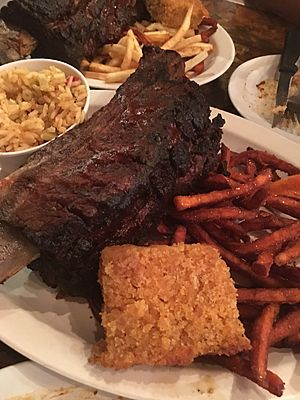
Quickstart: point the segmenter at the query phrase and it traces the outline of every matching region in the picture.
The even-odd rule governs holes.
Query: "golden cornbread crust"
[[[209,17],[209,12],[205,7],[200,0],[145,0],[145,3],[148,10],[153,19],[157,22],[159,22],[167,26],[167,27],[178,28],[180,27],[187,12],[190,6],[193,4],[193,14],[191,24],[191,28],[196,29],[199,25],[204,17]]]
[[[214,248],[203,244],[180,244],[172,246],[156,245],[145,247],[129,245],[108,247],[103,250],[101,257],[100,280],[103,288],[104,308],[102,315],[102,322],[107,338],[95,346],[91,358],[91,362],[116,369],[125,368],[135,365],[187,365],[193,362],[194,358],[201,355],[214,354],[232,355],[250,348],[250,342],[245,336],[243,327],[238,318],[236,299],[236,290],[230,277],[229,269]]]

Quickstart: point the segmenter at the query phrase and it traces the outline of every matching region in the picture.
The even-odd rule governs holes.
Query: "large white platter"
[[[217,367],[200,366],[195,364],[188,368],[158,368],[138,367],[123,371],[114,371],[89,365],[88,358],[97,333],[97,328],[87,305],[74,300],[56,299],[54,291],[43,284],[35,273],[25,269],[0,288],[0,339],[34,361],[64,376],[81,383],[105,391],[138,400],[236,400],[244,398],[248,400],[269,400],[275,398],[252,383]],[[224,142],[234,150],[242,150],[249,146],[267,150],[300,166],[300,146],[265,128],[239,117],[220,111],[227,121],[224,130]],[[300,400],[300,356],[290,351],[272,351],[269,367],[280,375],[286,383],[285,400]],[[106,103],[113,94],[101,91],[94,94],[92,98],[94,109]],[[220,112],[214,108],[213,115]]]
[[[280,55],[269,55],[252,59],[240,65],[233,73],[229,81],[228,90],[231,101],[240,114],[246,118],[263,126],[270,128],[272,133],[278,133],[285,137],[298,143],[300,143],[300,136],[297,136],[278,128],[271,129],[271,124],[257,111],[258,95],[258,91],[256,85],[265,80],[270,79],[274,79],[280,60]]]
[[[4,368],[0,370],[0,399],[5,400],[13,396],[21,396],[45,389],[50,390],[57,390],[61,388],[69,388],[79,386],[75,382],[62,377],[32,362],[24,362],[10,367]],[[106,393],[98,392],[94,400],[120,400],[120,397]],[[87,389],[84,386],[83,389]],[[127,400],[124,397],[123,400]]]
[[[222,75],[228,70],[232,63],[234,59],[235,55],[235,48],[232,39],[225,29],[222,26],[218,25],[218,30],[211,36],[210,41],[213,45],[214,49],[211,55],[205,61],[205,70],[202,74],[197,77],[193,79],[198,85],[203,85],[216,79]],[[91,88],[105,89],[109,89],[116,90],[121,84],[109,84],[104,82],[103,80],[87,79],[89,83]]]

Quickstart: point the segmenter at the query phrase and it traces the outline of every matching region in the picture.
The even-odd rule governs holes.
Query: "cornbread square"
[[[173,246],[161,245],[154,245],[147,247],[128,245],[107,247],[101,253],[100,281],[103,290],[104,304],[102,315],[102,322],[106,335],[105,339],[94,346],[90,362],[116,369],[126,368],[136,365],[190,365],[196,357],[201,355],[216,354],[232,355],[250,348],[250,342],[245,336],[244,328],[239,320],[236,297],[236,291],[227,266],[214,248],[204,244],[178,244]]]

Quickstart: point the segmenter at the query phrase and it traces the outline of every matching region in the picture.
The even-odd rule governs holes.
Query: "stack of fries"
[[[213,50],[213,45],[208,42],[209,36],[217,30],[217,22],[209,18],[203,20],[203,24],[213,26],[204,32],[200,33],[193,29],[190,29],[193,6],[191,6],[188,11],[181,26],[178,30],[167,27],[159,23],[151,23],[144,20],[142,23],[136,22],[133,28],[129,29],[125,36],[121,38],[117,44],[108,44],[103,46],[100,50],[100,54],[91,63],[87,60],[83,60],[81,64],[81,70],[87,78],[102,80],[108,83],[120,83],[125,82],[130,75],[135,71],[143,54],[142,49],[144,45],[151,45],[158,46],[166,50],[175,50],[186,60],[185,65],[186,75],[191,78],[203,72],[204,68],[204,61]]]
[[[158,230],[163,236],[162,243],[197,242],[208,243],[216,248],[227,263],[238,288],[238,304],[241,317],[253,348],[248,354],[244,353],[233,357],[219,356],[204,357],[203,362],[218,364],[242,376],[246,377],[277,396],[282,396],[284,383],[278,376],[267,369],[269,348],[273,346],[280,347],[292,347],[300,345],[300,268],[295,264],[300,257],[300,169],[266,152],[249,149],[241,153],[234,153],[223,145],[218,169],[202,181],[203,192],[196,195],[175,197],[174,202],[176,210],[172,211],[169,218],[158,226]],[[280,178],[279,173],[286,177]]]

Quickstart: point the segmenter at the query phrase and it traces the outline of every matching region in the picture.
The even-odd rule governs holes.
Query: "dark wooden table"
[[[210,105],[233,113],[237,112],[230,101],[227,90],[229,79],[233,71],[242,63],[253,58],[264,55],[280,53],[282,48],[286,29],[288,24],[275,16],[252,9],[231,3],[224,0],[202,0],[211,13],[228,32],[231,36],[236,46],[236,56],[233,64],[229,70],[221,77],[215,81],[201,87],[201,89],[207,97]],[[24,360],[25,358],[0,342],[0,368],[15,364]]]

